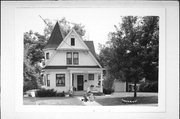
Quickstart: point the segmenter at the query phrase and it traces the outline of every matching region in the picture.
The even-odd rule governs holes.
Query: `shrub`
[[[64,91],[61,93],[57,93],[56,96],[59,97],[64,97],[65,96],[65,92]]]
[[[38,84],[37,86],[36,82],[31,81],[28,81],[24,82],[23,88],[23,92],[27,92],[26,91],[34,89],[38,89]]]
[[[142,92],[158,92],[158,81],[154,81],[156,82],[148,83],[142,83],[139,88],[139,91]]]
[[[36,94],[37,97],[53,97],[57,95],[57,92],[52,89],[41,89],[37,91]]]
[[[93,93],[94,96],[101,96],[105,94],[101,92],[96,92],[98,93]]]
[[[103,93],[106,94],[110,94],[114,92],[114,90],[112,89],[107,89],[103,88]]]

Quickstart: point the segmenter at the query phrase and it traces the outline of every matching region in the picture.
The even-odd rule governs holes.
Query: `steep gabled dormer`
[[[84,42],[82,38],[78,35],[74,29],[72,29],[64,39],[62,43],[58,46],[57,50],[87,50],[85,51],[89,50],[89,49]]]

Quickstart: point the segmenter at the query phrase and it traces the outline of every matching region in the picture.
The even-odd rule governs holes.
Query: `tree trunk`
[[[128,81],[126,81],[126,92],[129,92]]]
[[[136,84],[136,80],[135,78],[134,85],[134,98],[138,97],[137,96],[137,91]]]

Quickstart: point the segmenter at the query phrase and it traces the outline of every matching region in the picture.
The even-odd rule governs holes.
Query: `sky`
[[[57,20],[59,20],[64,17],[69,21],[72,22],[84,25],[85,27],[86,32],[85,36],[86,40],[90,40],[94,41],[94,42],[96,53],[100,53],[99,52],[98,44],[105,44],[108,39],[108,33],[114,31],[115,31],[114,25],[116,25],[120,22],[121,18],[120,9],[116,8],[25,8],[15,16],[20,17],[21,17],[23,27],[22,27],[24,32],[31,30],[34,32],[38,32],[42,34],[46,24],[43,21],[39,16],[39,15],[44,19],[50,19],[55,24]]]

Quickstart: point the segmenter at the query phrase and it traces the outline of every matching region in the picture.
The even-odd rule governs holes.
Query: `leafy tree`
[[[115,24],[116,31],[109,34],[110,38],[108,42],[107,46],[101,47],[101,51],[99,56],[100,60],[105,67],[107,67],[109,73],[114,76],[114,78],[122,80],[128,82],[134,82],[134,97],[136,97],[137,96],[136,91],[136,85],[138,81],[142,79],[142,77],[146,77],[146,79],[151,80],[157,80],[158,64],[158,55],[159,41],[158,43],[159,37],[159,28],[158,21],[159,23],[159,18],[155,16],[140,17],[134,16],[129,16],[125,17],[122,17],[122,23],[117,26]]]

